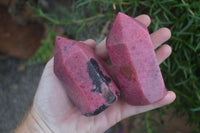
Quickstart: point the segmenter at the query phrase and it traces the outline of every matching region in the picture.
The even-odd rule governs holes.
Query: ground
[[[17,125],[21,120],[31,105],[33,100],[34,95],[42,73],[44,66],[44,64],[37,64],[29,66],[24,67],[22,66],[25,62],[26,61],[19,60],[5,56],[2,56],[0,60],[0,113],[0,133],[7,133],[13,131]]]

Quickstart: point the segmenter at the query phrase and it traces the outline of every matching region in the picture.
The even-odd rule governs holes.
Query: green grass
[[[52,28],[58,25],[63,25],[68,29],[65,34],[67,36],[79,40],[81,34],[87,34],[89,38],[94,38],[94,33],[89,32],[88,28],[96,29],[95,32],[100,33],[102,28],[106,21],[114,18],[118,11],[123,12],[133,17],[142,14],[147,14],[152,18],[152,22],[149,28],[149,32],[153,32],[157,30],[162,27],[167,27],[171,30],[172,34],[171,40],[167,42],[172,48],[173,52],[171,56],[160,66],[163,74],[166,85],[169,90],[173,90],[177,95],[177,99],[170,107],[174,108],[180,117],[184,115],[188,115],[189,117],[188,121],[194,123],[196,128],[195,132],[199,132],[200,128],[200,60],[200,11],[199,4],[200,6],[200,1],[190,0],[129,0],[112,0],[108,1],[104,0],[77,0],[73,5],[71,11],[67,11],[60,16],[65,16],[59,19],[58,14],[47,14],[43,13],[40,7],[32,7],[38,15],[36,16],[46,19],[48,24],[52,26]],[[147,132],[152,132],[150,125],[148,120],[146,120]],[[84,10],[85,14],[83,12]]]

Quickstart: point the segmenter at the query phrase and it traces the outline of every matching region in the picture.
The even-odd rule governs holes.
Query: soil
[[[21,21],[25,22],[25,20],[21,16],[16,18],[19,18],[17,19],[13,18],[8,12],[8,8],[4,6],[0,5],[0,30],[0,51],[1,53],[5,53],[18,58],[23,59],[27,59],[32,56],[39,46],[41,45],[40,42],[42,38],[44,33],[44,29],[43,25],[40,24],[35,21],[28,21],[25,23],[20,23]]]
[[[169,109],[165,109],[163,113],[160,116],[159,111],[155,111],[157,110],[151,112],[151,119],[149,119],[151,125],[149,126],[151,129],[153,133],[191,133],[193,132],[195,128],[194,125],[190,124],[187,123],[187,116],[181,117],[179,117],[168,108]],[[132,133],[134,132],[145,133],[147,132],[146,128],[147,126],[145,123],[145,113],[144,113],[126,119],[124,120],[120,123],[122,128],[124,132],[122,133]],[[151,120],[152,119],[154,120]]]

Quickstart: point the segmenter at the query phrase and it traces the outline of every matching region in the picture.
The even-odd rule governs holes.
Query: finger
[[[96,46],[95,51],[96,55],[105,60],[107,60],[109,56],[108,55],[107,49],[106,46],[106,38],[103,40]]]
[[[144,15],[136,16],[138,17],[134,18],[143,24],[147,27],[150,25],[151,21],[150,17],[148,15],[142,14]]]
[[[151,37],[152,42],[154,46],[154,48],[156,48],[166,41],[171,37],[171,33],[169,29],[167,28],[162,28],[158,30],[150,35]]]
[[[95,49],[95,51],[97,55],[98,56],[105,60],[107,60],[109,56],[108,57],[108,53],[106,47],[106,38],[98,44]],[[146,26],[148,27],[150,25],[151,21],[150,17],[149,16],[144,14],[145,15],[141,15],[135,18],[137,20],[142,23]]]
[[[175,100],[176,96],[174,92],[172,91],[168,91],[166,96],[161,100],[155,103],[149,105],[141,106],[133,106],[126,104],[123,108],[122,114],[121,115],[122,119],[129,117],[133,115],[134,115],[148,111],[154,109],[164,106],[171,103]]]
[[[168,45],[166,44],[162,46],[156,51],[156,54],[157,60],[159,64],[163,62],[169,55],[170,57],[170,55],[172,51],[171,47]]]
[[[83,41],[84,43],[90,46],[90,47],[94,49],[96,45],[96,44],[95,40],[91,39],[90,39]]]

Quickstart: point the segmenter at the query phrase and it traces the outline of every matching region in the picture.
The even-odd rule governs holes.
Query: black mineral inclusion
[[[102,86],[101,88],[102,83],[105,83],[106,85],[110,85],[109,84],[111,81],[111,79],[103,74],[103,72],[101,71],[99,66],[95,59],[91,58],[90,61],[87,62],[87,67],[89,75],[93,82],[93,86],[94,85],[97,87],[91,91],[96,92],[102,93]]]
[[[102,85],[104,82],[108,87],[109,89],[109,84],[111,81],[111,79],[103,74],[103,72],[101,71],[99,66],[95,59],[91,58],[90,61],[87,62],[87,67],[89,75],[92,80],[93,84],[96,87],[90,91],[94,92],[101,93],[105,99],[107,103],[111,104],[112,103],[116,100],[116,98],[114,94],[108,89],[108,90],[105,89],[107,88],[102,88]],[[104,89],[104,91],[102,90],[103,89]]]
[[[100,113],[105,110],[105,109],[109,107],[110,106],[104,104],[101,106],[93,112],[91,114],[91,112],[83,114],[86,116],[91,116],[96,115]]]

